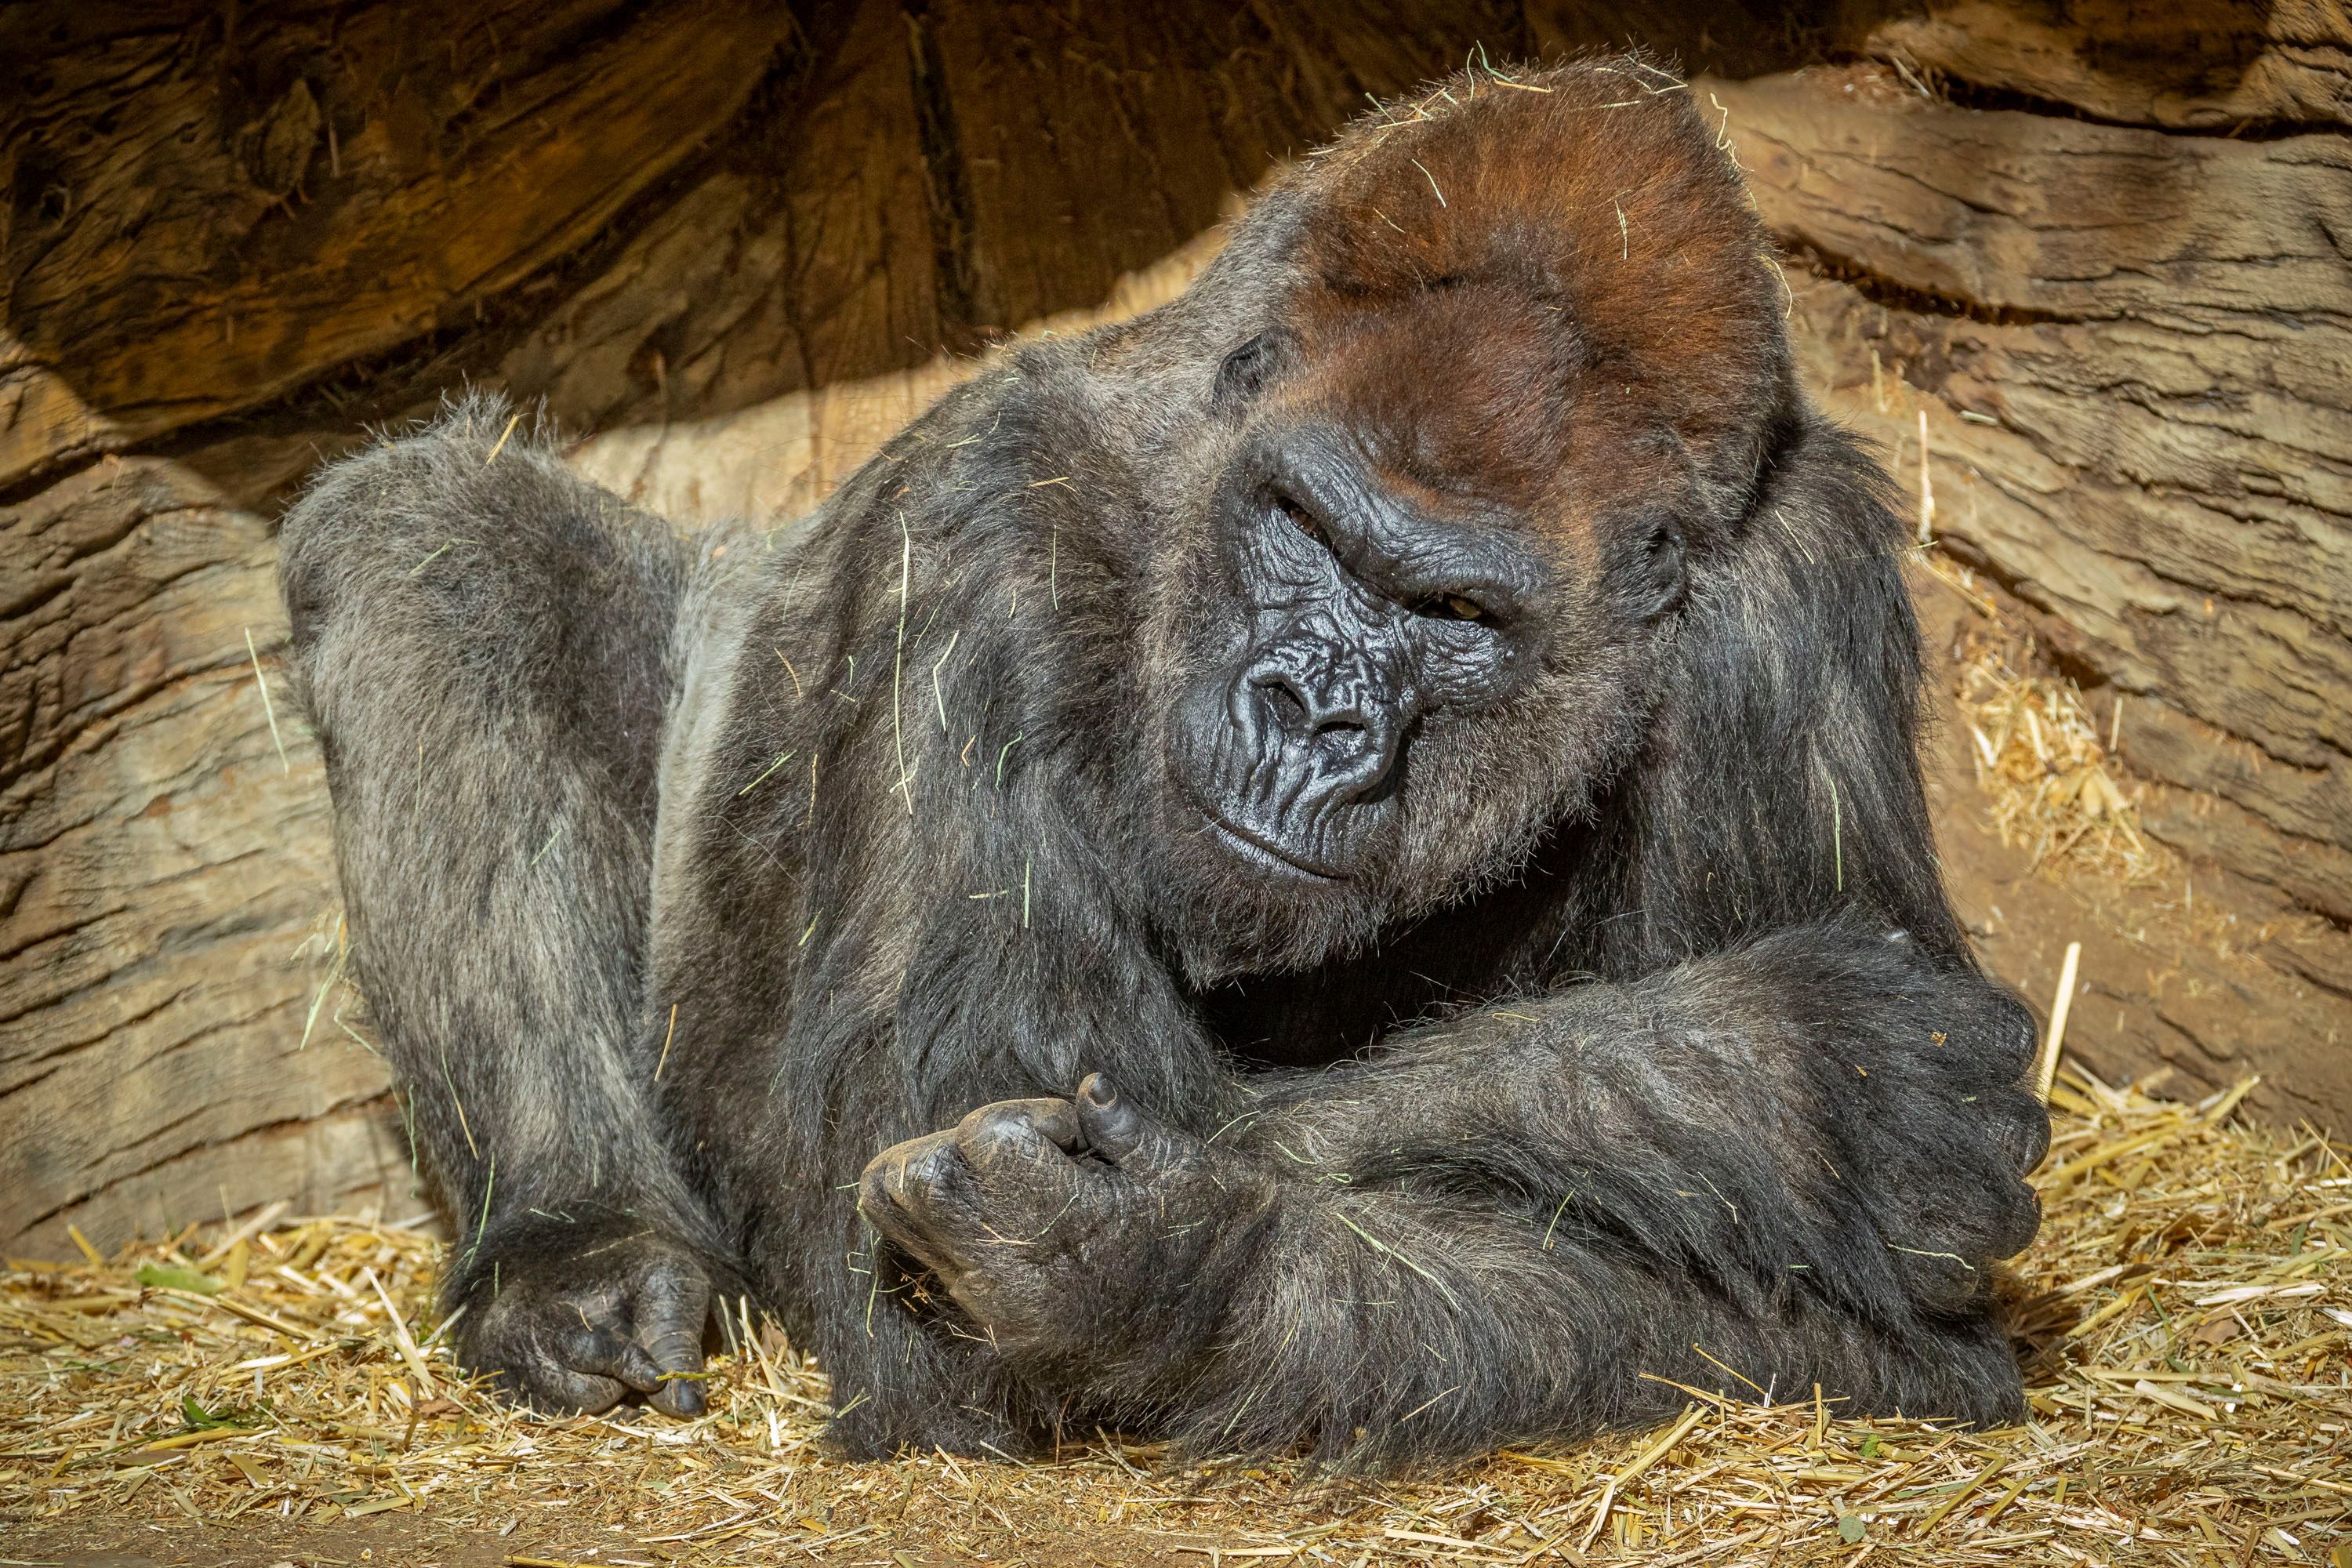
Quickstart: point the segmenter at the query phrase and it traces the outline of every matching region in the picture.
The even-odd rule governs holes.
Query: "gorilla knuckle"
[[[971,1185],[972,1174],[958,1135],[935,1134],[892,1147],[869,1163],[860,1180],[860,1206],[869,1219],[887,1226],[899,1216],[935,1210],[963,1198]]]
[[[1024,1113],[1004,1107],[988,1107],[970,1114],[959,1125],[958,1147],[975,1167],[992,1167],[1009,1158],[1028,1155],[1038,1140],[1035,1129]]]
[[[1993,1141],[2010,1172],[2021,1177],[2034,1169],[2046,1154],[2051,1139],[2051,1122],[2046,1108],[2032,1093],[2017,1089],[2005,1089],[1987,1097],[1984,1110]]]
[[[2031,1245],[2042,1226],[2042,1210],[2039,1193],[2022,1183],[2012,1184],[2000,1210],[1998,1225],[1990,1236],[1989,1256],[1999,1259],[2016,1256]]]
[[[1056,1102],[1023,1100],[987,1105],[965,1116],[957,1127],[957,1144],[975,1170],[992,1173],[1038,1165],[1060,1157],[1060,1143],[1045,1123],[1056,1116]]]
[[[2020,1079],[2033,1063],[2039,1052],[2040,1032],[2031,1010],[2015,994],[2001,987],[1993,1006],[1991,1053],[1996,1063],[2011,1079]]]

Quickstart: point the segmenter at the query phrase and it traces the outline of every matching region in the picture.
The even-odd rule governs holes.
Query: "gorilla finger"
[[[617,1378],[584,1372],[541,1357],[532,1367],[528,1376],[515,1379],[524,1403],[533,1409],[550,1415],[599,1414],[618,1405],[626,1389]]]
[[[666,1259],[654,1265],[636,1281],[631,1294],[631,1318],[639,1342],[655,1348],[672,1336],[683,1342],[698,1358],[701,1333],[709,1317],[710,1289],[708,1279],[696,1268],[677,1259]]]
[[[860,1176],[858,1206],[868,1220],[886,1228],[907,1222],[919,1205],[935,1201],[944,1193],[968,1182],[955,1131],[935,1133],[891,1146],[871,1160]]]
[[[708,1288],[690,1279],[665,1296],[657,1296],[640,1306],[637,1340],[644,1345],[655,1379],[651,1403],[665,1413],[688,1418],[701,1415],[707,1405],[700,1375],[704,1365],[700,1342],[707,1315]]]
[[[2037,1167],[2047,1152],[2052,1135],[2048,1112],[2032,1095],[2020,1093],[1992,1100],[1988,1111],[1995,1142],[2012,1173],[2022,1178]]]
[[[655,1369],[655,1387],[649,1403],[664,1413],[688,1419],[702,1415],[708,1405],[702,1380],[703,1364],[698,1334],[681,1328],[672,1328],[652,1336],[648,1359]]]
[[[698,1346],[681,1355],[676,1347],[684,1342],[677,1335],[668,1335],[665,1347],[654,1348],[631,1341],[625,1347],[613,1374],[632,1390],[648,1395],[648,1404],[666,1414],[688,1419],[703,1414],[706,1405],[699,1379],[701,1359]]]
[[[656,1409],[680,1419],[693,1419],[705,1414],[708,1406],[700,1369],[697,1368],[666,1373],[659,1389],[650,1396],[648,1403]]]
[[[1100,1157],[1136,1176],[1149,1176],[1172,1168],[1184,1153],[1184,1146],[1162,1126],[1146,1116],[1133,1100],[1120,1094],[1104,1074],[1091,1074],[1078,1088],[1077,1114],[1089,1147]]]
[[[1062,1154],[1076,1154],[1085,1148],[1077,1114],[1069,1101],[1058,1099],[1034,1099],[1000,1102],[980,1108],[961,1120],[956,1131],[959,1145],[974,1166],[985,1166],[1008,1157],[1038,1160],[1045,1156],[1047,1143]]]
[[[625,1343],[612,1370],[612,1373],[635,1392],[650,1394],[656,1394],[665,1387],[663,1370],[654,1355],[643,1345],[633,1341]]]
[[[885,1237],[925,1265],[936,1268],[957,1262],[946,1237],[970,1228],[970,1215],[977,1206],[972,1177],[957,1145],[955,1132],[934,1134],[892,1147],[869,1164],[860,1180],[859,1209],[862,1215]]]
[[[626,1378],[624,1368],[633,1346],[624,1335],[613,1328],[582,1319],[567,1324],[560,1321],[551,1327],[541,1342],[539,1359],[547,1364],[608,1378]]]
[[[2015,1184],[2000,1210],[1987,1244],[1988,1256],[1997,1258],[2012,1258],[2029,1247],[2040,1229],[2042,1215],[2041,1196],[2021,1182]]]
[[[1119,1095],[1113,1082],[1100,1072],[1089,1074],[1078,1086],[1076,1100],[1078,1120],[1087,1145],[1100,1157],[1117,1163],[1132,1152],[1143,1139],[1143,1119],[1132,1101]]]

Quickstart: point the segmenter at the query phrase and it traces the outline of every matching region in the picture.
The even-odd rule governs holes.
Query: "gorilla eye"
[[[1486,617],[1486,608],[1475,601],[1457,594],[1442,594],[1422,601],[1412,607],[1416,614],[1433,618],[1464,621],[1481,621]]]
[[[1327,551],[1332,550],[1332,542],[1327,530],[1317,518],[1288,494],[1277,492],[1273,499],[1276,509],[1297,530]]]

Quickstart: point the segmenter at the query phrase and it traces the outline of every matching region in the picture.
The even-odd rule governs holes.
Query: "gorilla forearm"
[[[1579,1436],[1672,1410],[1685,1384],[1752,1396],[1821,1389],[1853,1410],[1928,1409],[1985,1421],[2015,1414],[2018,1379],[2000,1329],[1983,1313],[1889,1301],[1870,1311],[1809,1284],[1803,1265],[1734,1280],[1676,1264],[1650,1238],[1475,1192],[1358,1187],[1329,1168],[1312,1172],[1275,1139],[1271,1155],[1223,1146],[1151,1123],[1096,1079],[1075,1100],[1008,1102],[972,1112],[957,1128],[891,1150],[867,1169],[863,1208],[956,1302],[1018,1383],[1066,1414],[1174,1434],[1202,1451],[1306,1447],[1351,1467],[1461,1454],[1517,1437]]]
[[[1949,1310],[1981,1295],[1984,1266],[2031,1240],[2039,1208],[2021,1179],[2047,1145],[2047,1121],[2023,1082],[2034,1034],[2021,1005],[1970,968],[1934,959],[1907,940],[1841,919],[1796,928],[1737,952],[1695,961],[1633,984],[1584,985],[1549,996],[1501,1003],[1393,1041],[1369,1063],[1297,1076],[1275,1090],[1233,1136],[1300,1171],[1363,1186],[1475,1194],[1566,1235],[1602,1237],[1746,1300],[1791,1280],[1807,1294],[1895,1321],[1916,1304]]]
[[[1328,1188],[1292,1192],[1279,1225],[1241,1286],[1175,1427],[1200,1450],[1310,1448],[1322,1458],[1361,1468],[1471,1454],[1513,1440],[1580,1436],[1653,1420],[1683,1405],[1686,1388],[1716,1389],[1738,1398],[1802,1398],[1818,1384],[1849,1412],[1932,1409],[1989,1421],[2012,1415],[2019,1405],[2013,1365],[1999,1330],[1977,1319],[1884,1325],[1833,1310],[1795,1288],[1742,1302],[1612,1243],[1563,1238],[1541,1223],[1506,1217],[1467,1203],[1404,1193],[1357,1193]]]

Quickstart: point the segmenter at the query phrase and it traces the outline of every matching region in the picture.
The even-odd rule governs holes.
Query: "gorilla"
[[[691,1415],[715,1303],[748,1297],[821,1359],[836,1452],[1021,1453],[1100,1425],[1208,1452],[1301,1453],[1330,1468],[1386,1468],[1654,1420],[1696,1387],[1990,1424],[2021,1414],[2021,1375],[1991,1300],[1992,1265],[2031,1240],[2048,1121],[2027,1080],[2036,1030],[2019,1000],[1979,971],[1942,890],[1916,755],[1921,668],[1886,478],[1797,387],[1780,282],[1734,163],[1679,80],[1636,56],[1507,76],[1479,69],[1377,110],[1266,190],[1185,295],[1133,321],[1001,349],[790,533],[734,525],[685,536],[566,472],[550,434],[481,395],[324,471],[284,520],[282,578],[299,682],[323,752],[357,979],[456,1230],[446,1281],[460,1360],[534,1407],[596,1411],[631,1394]]]

